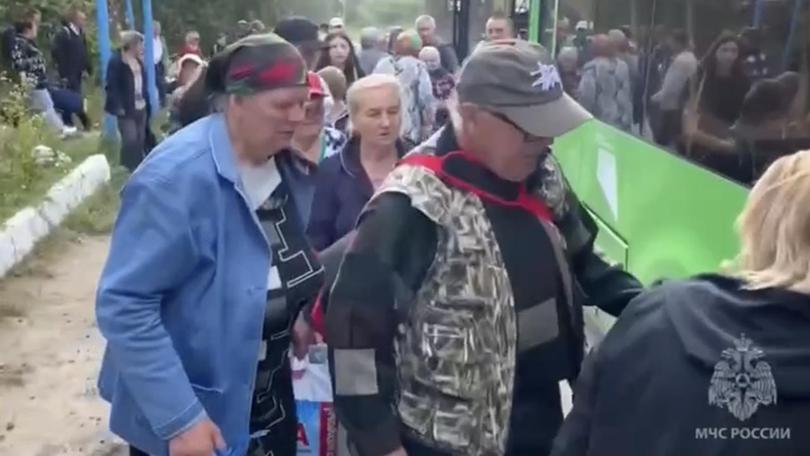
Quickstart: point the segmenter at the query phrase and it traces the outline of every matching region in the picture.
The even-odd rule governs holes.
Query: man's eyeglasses
[[[494,117],[508,124],[517,130],[522,133],[524,141],[529,143],[536,142],[540,142],[547,139],[547,138],[534,135],[526,131],[506,116],[500,113],[489,110],[486,111]]]

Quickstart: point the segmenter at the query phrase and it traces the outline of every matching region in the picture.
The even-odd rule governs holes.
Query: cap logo
[[[556,66],[552,64],[544,64],[538,61],[538,69],[530,73],[532,77],[538,78],[533,82],[532,87],[540,87],[541,90],[547,92],[558,86],[562,87],[562,82]]]

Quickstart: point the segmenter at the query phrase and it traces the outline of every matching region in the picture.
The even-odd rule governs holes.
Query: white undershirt
[[[153,38],[153,50],[154,64],[157,65],[162,61],[163,53],[164,52],[161,38],[157,36]]]
[[[244,190],[250,204],[251,210],[256,211],[268,199],[282,181],[281,176],[275,161],[275,157],[271,157],[268,161],[261,165],[255,166],[251,166],[240,164],[239,169]]]

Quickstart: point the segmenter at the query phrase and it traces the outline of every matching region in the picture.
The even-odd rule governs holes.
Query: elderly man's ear
[[[472,128],[474,128],[478,123],[478,117],[481,112],[481,108],[475,104],[469,103],[461,103],[458,107],[458,111],[464,122],[464,124]]]

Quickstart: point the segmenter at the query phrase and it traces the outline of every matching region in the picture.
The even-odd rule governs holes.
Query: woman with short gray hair
[[[110,58],[107,69],[105,111],[116,117],[121,140],[120,164],[132,172],[137,168],[146,154],[146,141],[150,107],[147,85],[146,71],[143,62],[144,38],[142,34],[133,30],[128,30],[121,33],[121,49]]]
[[[396,77],[389,75],[375,74],[360,79],[348,89],[347,98],[351,128],[351,137],[341,152],[322,161],[316,180],[316,188],[307,233],[314,248],[319,251],[330,246],[351,231],[363,207],[407,149],[399,137],[402,114],[399,83]]]

